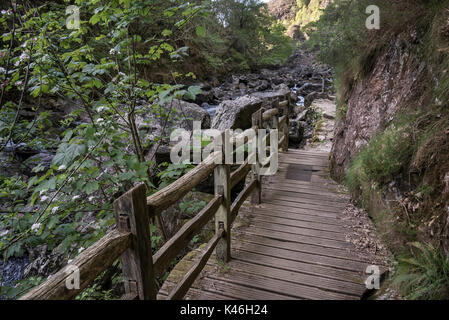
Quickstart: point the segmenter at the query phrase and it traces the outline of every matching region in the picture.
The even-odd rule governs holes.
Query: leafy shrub
[[[412,138],[407,126],[401,127],[394,126],[380,133],[371,140],[369,144],[362,149],[352,162],[350,168],[348,169],[346,181],[351,191],[356,193],[360,193],[363,184],[369,181],[374,182],[382,186],[392,181],[394,177],[401,173],[404,169],[408,168],[414,149]]]
[[[399,258],[398,274],[394,283],[407,298],[412,299],[449,299],[449,256],[442,251],[437,249],[431,245],[417,242],[410,243],[412,256]]]

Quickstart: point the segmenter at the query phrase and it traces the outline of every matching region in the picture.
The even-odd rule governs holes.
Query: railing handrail
[[[117,227],[80,254],[71,262],[70,266],[75,266],[79,273],[80,287],[68,290],[67,281],[71,280],[72,274],[67,271],[67,266],[21,297],[22,300],[33,299],[73,299],[119,257],[121,257],[125,291],[124,299],[156,299],[155,277],[160,276],[179,252],[204,226],[215,214],[216,234],[208,243],[204,254],[198,259],[169,296],[169,298],[178,299],[183,297],[207,261],[213,249],[217,248],[217,258],[225,262],[230,259],[230,249],[231,225],[244,201],[253,193],[252,203],[261,203],[261,177],[257,175],[260,165],[257,152],[248,154],[245,162],[231,174],[229,164],[216,164],[217,157],[223,157],[224,150],[215,150],[212,154],[187,173],[165,188],[146,198],[144,184],[139,185],[115,200],[114,205]],[[215,197],[196,216],[187,223],[153,255],[151,251],[149,224],[149,219],[159,214],[184,196],[212,173],[214,171]],[[271,103],[272,108],[267,110],[261,108],[252,115],[252,127],[238,136],[231,137],[230,144],[235,145],[243,138],[243,144],[248,144],[248,130],[259,131],[265,121],[272,120],[274,127],[283,133],[279,138],[279,146],[284,151],[288,151],[288,127],[290,100],[287,94],[281,102],[277,99]],[[252,178],[231,205],[230,199],[230,190],[243,180],[252,170]],[[251,165],[250,157],[256,157],[256,163]]]

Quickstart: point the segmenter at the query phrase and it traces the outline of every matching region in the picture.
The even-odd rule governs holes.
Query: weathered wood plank
[[[239,209],[244,202],[248,197],[253,192],[257,185],[257,181],[253,179],[240,193],[234,201],[231,207],[231,212],[232,220],[234,220],[236,215],[238,214]]]
[[[214,189],[215,195],[219,195],[222,196],[223,201],[217,210],[215,216],[215,233],[218,234],[222,228],[225,230],[225,236],[219,239],[216,249],[217,257],[223,262],[229,262],[231,250],[231,223],[232,219],[231,212],[231,196],[230,173],[230,165],[224,164],[216,166],[214,173]]]
[[[274,267],[278,269],[282,269],[292,271],[300,271],[301,273],[319,276],[325,278],[334,279],[342,281],[351,282],[356,284],[363,285],[363,274],[358,272],[350,271],[321,265],[311,264],[304,262],[286,259],[282,257],[276,257],[242,250],[242,251],[233,253],[233,259],[261,265]]]
[[[223,199],[221,195],[218,195],[208,203],[206,207],[201,210],[196,216],[182,226],[182,228],[167,242],[157,251],[153,257],[155,274],[157,277],[163,274],[172,261],[179,253],[182,249],[186,247],[188,243],[193,237],[197,233],[213,218],[217,210],[222,203]]]
[[[301,227],[296,227],[266,222],[259,220],[255,221],[253,220],[249,226],[257,226],[258,228],[262,228],[268,230],[276,231],[280,231],[286,233],[304,236],[310,236],[342,242],[342,246],[346,245],[344,233],[338,233],[327,231],[312,229]]]
[[[278,268],[273,266],[260,264],[256,261],[247,262],[236,259],[234,259],[227,265],[228,273],[231,277],[234,272],[237,272],[243,274],[250,274],[269,278],[282,280],[308,286],[342,293],[352,295],[356,298],[360,298],[365,290],[365,286],[361,284],[342,280],[324,277],[318,275],[303,273],[299,270],[286,270],[282,268]],[[208,270],[213,270],[216,266],[210,258],[206,266],[210,269]]]
[[[189,289],[190,287],[204,267],[220,239],[222,238],[225,232],[222,228],[208,243],[204,252],[201,256],[194,264],[181,280],[171,292],[168,296],[167,300],[177,300],[182,299]]]
[[[275,257],[273,257],[261,254],[241,251],[234,253],[234,257],[235,261],[240,261],[258,265],[266,266],[275,268],[279,270],[284,270],[303,273],[322,278],[337,280],[343,282],[347,282],[349,287],[351,287],[355,284],[357,286],[364,286],[363,281],[363,275],[360,273],[338,269],[325,266],[316,265]]]
[[[125,233],[115,230],[106,235],[94,244],[85,250],[73,260],[70,264],[53,275],[47,280],[21,297],[20,300],[69,300],[74,298],[87,287],[89,286],[92,281],[117,259],[132,243],[132,234],[129,232]],[[72,283],[71,279],[75,276],[74,271],[75,266],[79,271],[79,289],[68,289],[66,282]]]
[[[342,226],[338,225],[322,224],[323,223],[312,222],[297,220],[276,216],[277,213],[274,213],[274,215],[267,215],[261,214],[256,211],[252,216],[252,220],[256,226],[259,221],[265,223],[276,224],[286,226],[303,228],[316,230],[321,231],[331,232],[344,234],[346,230]]]
[[[272,109],[270,109],[264,112],[263,111],[262,117],[263,121],[265,121],[270,120],[273,116],[277,116],[279,114],[279,110],[276,108]]]
[[[244,242],[234,245],[235,249],[272,256],[295,261],[318,265],[331,267],[337,269],[362,273],[366,270],[367,264],[349,260],[311,254],[266,246],[258,244]]]
[[[168,207],[181,198],[211,174],[217,165],[215,162],[217,158],[222,156],[222,152],[214,152],[202,162],[193,169],[170,185],[147,198],[147,204],[150,208],[150,216],[157,214]]]
[[[140,300],[155,300],[157,293],[154,274],[151,244],[149,240],[151,238],[150,229],[150,223],[146,201],[146,188],[144,184],[140,184],[123,195],[114,201],[114,210],[117,223],[117,230],[124,232],[131,232],[133,235],[133,245],[122,254],[121,260],[125,293],[137,293]]]
[[[283,218],[293,220],[301,221],[318,223],[322,225],[341,226],[342,224],[341,219],[325,216],[326,217],[314,215],[313,212],[309,212],[305,211],[301,212],[290,212],[282,208],[277,209],[279,210],[274,211],[267,208],[249,208],[244,206],[240,209],[242,212],[246,212],[250,214],[255,214],[263,216],[269,216]]]
[[[298,208],[308,209],[317,211],[317,214],[328,213],[328,216],[341,216],[342,212],[345,207],[343,206],[338,208],[334,206],[324,205],[311,202],[304,199],[295,201],[297,199],[288,199],[290,200],[282,199],[267,199],[263,204],[271,204],[275,206]]]
[[[246,273],[244,274],[234,271],[231,266],[230,271],[222,274],[209,274],[208,277],[213,279],[225,281],[239,285],[273,292],[279,294],[286,295],[298,299],[355,299],[355,297],[347,294],[327,291],[319,288],[302,285],[290,280],[288,281],[261,276],[251,273]]]
[[[272,200],[271,201],[267,201],[262,204],[262,208],[269,209],[274,209],[279,208],[286,212],[301,213],[305,213],[309,214],[323,217],[336,218],[342,218],[342,210],[336,210],[335,208],[312,205],[307,204],[303,203],[304,204],[299,204],[294,202],[290,202],[284,201],[286,202]]]
[[[239,239],[245,240],[244,241],[281,249],[286,249],[294,251],[336,258],[343,259],[351,261],[357,261],[361,263],[368,263],[368,261],[364,261],[363,259],[356,257],[353,253],[350,248],[334,248],[324,247],[312,244],[293,242],[288,242],[266,237],[248,232],[240,235]]]
[[[303,243],[326,247],[331,248],[342,249],[342,241],[336,241],[324,238],[309,236],[311,235],[301,235],[272,230],[258,227],[259,226],[251,226],[247,228],[246,227],[245,232],[278,240],[293,242],[298,243]],[[349,244],[345,247],[348,248]]]
[[[233,172],[232,173],[230,177],[230,181],[231,189],[235,187],[242,179],[244,179],[251,170],[251,166],[249,163],[249,159],[247,159],[240,167]]]

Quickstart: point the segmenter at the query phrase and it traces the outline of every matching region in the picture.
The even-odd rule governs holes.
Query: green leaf
[[[196,29],[196,34],[200,37],[205,37],[206,35],[206,27],[204,26],[197,26]]]
[[[68,168],[76,158],[80,155],[84,154],[87,149],[85,144],[79,143],[79,140],[71,143],[63,143],[59,146],[56,154],[53,159],[52,163],[56,165],[64,165]]]
[[[96,15],[93,15],[89,21],[92,25],[93,25],[97,24],[100,20],[100,18],[98,14],[94,14]]]
[[[173,31],[166,29],[162,31],[162,35],[166,37],[170,36],[171,34],[172,36],[172,32]]]
[[[99,183],[96,181],[89,181],[91,182],[87,182],[84,188],[84,190],[88,195],[98,190],[99,188]]]

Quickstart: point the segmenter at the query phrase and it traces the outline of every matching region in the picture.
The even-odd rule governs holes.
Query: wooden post
[[[279,109],[283,110],[282,111],[282,116],[286,116],[286,120],[284,125],[283,126],[282,130],[285,137],[283,145],[279,146],[282,150],[283,152],[287,152],[288,151],[289,141],[289,113],[290,103],[290,99],[287,100],[287,105]]]
[[[261,194],[262,190],[261,185],[261,177],[259,174],[260,170],[260,166],[258,152],[259,152],[258,143],[258,135],[256,145],[255,151],[256,163],[252,165],[252,171],[253,179],[257,181],[255,190],[252,194],[251,203],[256,204],[261,204]],[[252,114],[252,123],[253,127],[256,126],[260,129],[263,128],[263,116],[262,116],[266,109],[262,108]]]
[[[114,201],[114,208],[118,231],[124,231],[131,232],[133,236],[132,246],[122,254],[121,259],[125,291],[125,295],[129,297],[134,297],[143,300],[155,300],[157,293],[153,265],[151,244],[149,214],[147,209],[146,192],[146,188],[144,184],[140,184]]]
[[[222,164],[219,164],[214,170],[214,185],[215,195],[221,195],[223,200],[215,215],[215,231],[217,235],[223,228],[225,231],[224,236],[219,241],[216,247],[216,255],[219,260],[225,263],[230,260],[231,244],[231,219],[232,221],[230,206],[231,208],[231,195],[230,172],[230,164],[225,164],[225,156],[224,152],[225,148],[225,144],[224,140],[227,136],[223,132],[222,139]]]

